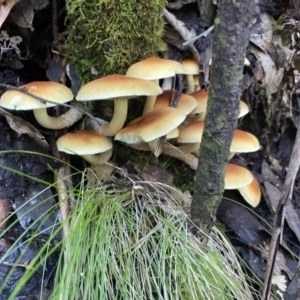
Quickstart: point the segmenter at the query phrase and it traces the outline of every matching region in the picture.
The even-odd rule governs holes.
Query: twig
[[[4,199],[0,199],[0,230],[4,230],[6,228],[7,222],[7,218],[9,214],[10,210],[10,202],[8,198],[2,198]]]
[[[67,191],[68,190],[66,185],[64,181],[65,175],[66,169],[65,171],[66,166],[63,166],[58,170],[57,175],[57,188],[59,201],[61,218],[62,228],[63,232],[63,236],[65,237],[69,234],[70,228],[68,220],[69,212],[68,196]]]
[[[285,212],[287,204],[291,205],[291,197],[295,179],[300,165],[300,123],[297,129],[297,133],[294,145],[286,177],[281,194],[281,196],[274,219],[274,225],[272,237],[270,244],[269,256],[268,259],[264,283],[264,287],[262,295],[262,300],[269,300],[272,281],[272,276],[278,247],[280,242],[281,242],[285,217]]]
[[[57,5],[56,0],[53,0],[52,3],[52,21],[53,37],[53,44],[56,46],[60,45],[59,44],[58,37],[58,33],[57,16]]]
[[[206,37],[212,30],[213,32],[214,26],[214,25],[212,26],[205,31],[199,35],[191,39],[190,40],[183,43],[182,46],[184,46],[184,47],[189,45],[202,37]]]

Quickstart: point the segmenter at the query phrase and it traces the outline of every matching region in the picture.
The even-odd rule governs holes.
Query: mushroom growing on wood
[[[45,104],[33,97],[18,90],[9,90],[2,95],[0,99],[0,106],[7,109],[16,110],[32,110],[36,120],[42,126],[49,129],[61,129],[72,125],[82,117],[82,113],[74,108],[69,109],[66,113],[60,116],[56,117],[49,116],[46,108],[51,107],[71,101],[74,97],[72,91],[67,87],[61,84],[54,82],[44,82],[33,82],[19,87],[22,88],[26,88],[32,95],[57,103],[55,104],[47,102]]]
[[[80,131],[72,132],[68,133],[60,137],[57,141],[57,147],[59,151],[71,154],[81,155],[85,160],[92,164],[97,165],[101,165],[108,161],[112,154],[112,144],[108,138],[102,134],[96,131],[90,130],[78,130]]]
[[[149,146],[153,153],[157,156],[159,155],[161,150],[157,150],[157,143],[159,138],[166,135],[175,128],[179,126],[184,120],[185,116],[179,109],[171,107],[166,107],[149,113],[130,122],[128,126],[122,129],[115,135],[115,139],[123,142],[127,144],[138,144],[146,142]]]
[[[154,57],[153,56],[146,59],[136,63],[129,67],[127,71],[126,76],[128,76],[150,80],[154,81],[158,86],[159,82],[159,79],[173,77],[177,74],[181,74],[183,70],[182,71],[182,66],[179,62],[171,60]],[[156,96],[151,96],[147,98],[144,108],[143,114],[145,114],[152,111],[155,102]]]
[[[127,100],[141,96],[148,96],[150,95],[155,96],[163,92],[157,84],[147,80],[136,78],[120,75],[110,75],[105,77],[94,80],[88,83],[81,88],[76,96],[76,100],[80,101],[103,100],[114,100],[114,115],[108,126],[104,128],[102,133],[108,136],[114,136],[123,126],[126,120],[128,107]]]

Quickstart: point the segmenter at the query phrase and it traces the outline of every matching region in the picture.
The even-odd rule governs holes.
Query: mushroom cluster
[[[87,128],[68,133],[60,137],[57,141],[58,150],[70,154],[80,155],[91,164],[101,165],[108,161],[112,154],[112,137],[136,149],[151,151],[157,157],[162,153],[180,159],[196,170],[198,163],[198,154],[202,136],[208,97],[208,91],[200,88],[198,78],[201,67],[194,58],[186,58],[180,63],[172,60],[155,57],[150,57],[132,65],[127,71],[126,75],[110,75],[92,81],[82,86],[75,97],[76,101],[114,101],[114,113],[110,122],[102,121],[102,125],[93,130]],[[82,112],[76,108],[72,108],[60,116],[48,116],[47,108],[66,103],[74,99],[72,91],[67,87],[61,84],[53,82],[33,82],[20,87],[21,89],[7,91],[0,97],[0,106],[12,110],[32,110],[37,122],[43,127],[50,129],[60,129],[69,127],[82,118]],[[238,189],[246,201],[253,206],[259,205],[260,197],[260,190],[258,181],[251,172],[244,168],[230,164],[228,164],[225,180],[225,189]],[[229,160],[235,153],[252,152],[259,150],[259,143],[255,135],[236,129],[232,141]],[[141,96],[147,97],[144,107],[143,115],[132,121],[124,128],[127,119],[128,101]],[[174,88],[174,79],[180,73],[186,82],[185,94],[181,92],[176,107],[171,107],[172,99],[177,92]],[[239,118],[248,113],[248,106],[241,100]]]

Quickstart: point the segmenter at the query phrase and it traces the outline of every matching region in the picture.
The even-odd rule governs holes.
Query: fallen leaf
[[[250,42],[251,42],[256,46],[266,53],[268,49],[272,43],[273,39],[273,28],[276,22],[273,17],[268,14],[260,14],[260,21],[256,23],[253,27],[250,37]]]
[[[281,193],[280,189],[275,186],[267,181],[263,183],[272,208],[273,213],[275,213],[277,209],[278,204],[280,199]]]
[[[32,25],[33,20],[34,16],[34,12],[31,0],[20,0],[15,6],[12,10],[9,16],[10,21],[15,24],[21,27],[25,28],[29,28],[33,30]]]
[[[271,100],[271,95],[277,92],[278,89],[282,80],[284,72],[284,68],[277,68],[277,67],[275,63],[272,59],[270,55],[262,52],[255,54],[259,62],[263,69],[264,73],[264,78],[263,83],[265,86],[266,90],[266,94],[269,101]]]
[[[5,110],[1,108],[0,109],[0,114],[4,116],[6,119],[9,125],[13,130],[22,135],[23,134],[27,134],[33,138],[38,144],[46,150],[49,151],[50,147],[45,139],[45,138],[34,126],[22,119],[18,117],[11,114]]]

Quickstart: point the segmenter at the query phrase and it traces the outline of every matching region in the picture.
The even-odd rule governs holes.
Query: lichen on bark
[[[241,92],[241,84],[245,52],[248,44],[251,28],[257,14],[256,1],[238,0],[240,1],[226,0],[218,1],[219,9],[215,24],[214,40],[213,45],[211,73],[208,104],[203,135],[200,150],[198,169],[196,175],[194,194],[191,209],[191,217],[193,222],[204,231],[209,232],[214,223],[217,209],[221,201],[224,188],[224,181],[225,173],[229,151],[234,129],[236,128],[239,110],[239,104]],[[196,233],[195,226],[191,228]]]
[[[77,73],[84,84],[93,79],[115,73],[124,74],[129,66],[137,61],[156,54],[163,33],[164,25],[164,20],[162,11],[167,1],[165,0],[129,0],[125,1],[115,0],[92,0],[88,1],[80,0],[67,0],[66,3],[69,27],[68,25],[69,34],[67,41],[67,52],[75,66]],[[91,70],[92,66],[98,71],[98,75],[92,75]]]

